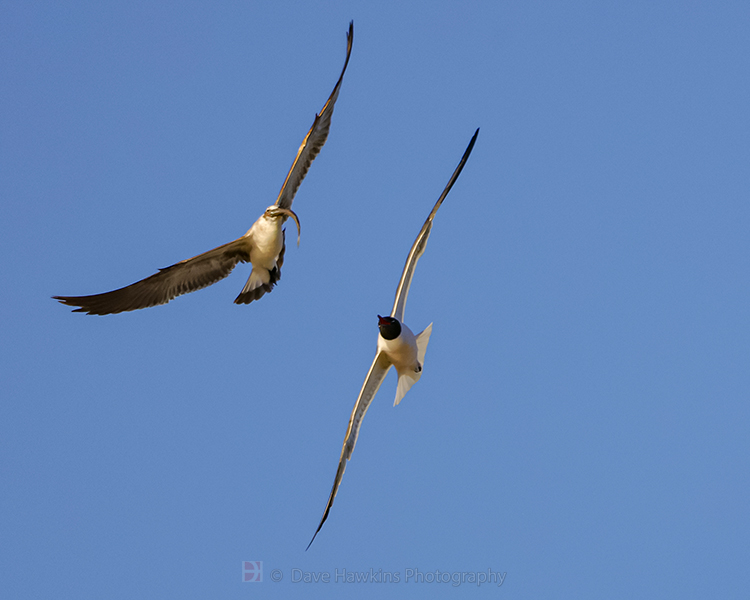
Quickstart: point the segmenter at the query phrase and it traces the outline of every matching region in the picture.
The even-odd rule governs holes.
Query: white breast
[[[378,337],[378,350],[384,352],[388,357],[397,370],[406,369],[413,370],[418,365],[416,339],[413,333],[406,325],[402,323],[400,336],[393,340],[386,340],[380,334]]]
[[[276,260],[282,248],[283,240],[281,230],[282,224],[281,219],[275,218],[267,218],[264,214],[256,221],[248,232],[248,236],[252,239],[251,261],[254,266],[261,266],[270,270],[275,266]]]

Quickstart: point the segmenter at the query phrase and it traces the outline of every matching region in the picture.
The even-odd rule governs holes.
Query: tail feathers
[[[426,329],[416,336],[416,341],[418,354],[418,358],[419,364],[423,366],[427,347],[430,337],[432,330],[432,322]]]
[[[253,268],[251,273],[242,291],[234,301],[237,304],[247,304],[262,297],[266,293],[271,292],[274,286],[280,277],[280,268],[274,267],[271,271],[261,268]]]
[[[408,391],[421,377],[427,347],[432,329],[432,323],[425,330],[416,336],[417,351],[419,367],[419,371],[413,371],[399,372],[397,388],[394,406],[398,405]]]
[[[394,406],[398,405],[408,391],[419,379],[421,375],[421,370],[417,372],[399,373],[396,395],[394,403]]]

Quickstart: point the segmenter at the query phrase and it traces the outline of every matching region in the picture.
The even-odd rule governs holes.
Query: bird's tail
[[[425,330],[416,336],[417,354],[419,369],[418,371],[411,371],[399,372],[396,397],[394,402],[394,406],[398,405],[408,391],[421,377],[427,347],[431,333],[432,327],[432,322]]]
[[[259,299],[267,293],[271,292],[273,288],[280,278],[280,266],[275,266],[271,271],[261,268],[254,267],[242,291],[235,300],[235,304],[248,304],[253,301]]]
[[[247,304],[262,297],[266,293],[271,291],[274,284],[270,282],[269,271],[261,268],[253,269],[242,291],[235,300],[235,304]]]

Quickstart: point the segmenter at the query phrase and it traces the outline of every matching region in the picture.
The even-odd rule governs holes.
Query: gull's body
[[[329,133],[333,111],[350,57],[353,39],[353,21],[347,35],[347,51],[344,67],[332,92],[303,141],[278,196],[276,203],[268,208],[242,237],[192,258],[179,262],[129,286],[105,293],[86,296],[53,296],[62,303],[77,307],[73,312],[102,315],[134,310],[167,303],[177,296],[204,288],[224,278],[241,262],[251,262],[252,271],[242,291],[234,301],[238,304],[247,304],[270,292],[279,279],[285,251],[285,238],[282,226],[289,216],[294,219],[298,229],[298,244],[300,226],[298,218],[291,208],[295,195],[311,164],[325,143]]]
[[[391,317],[379,317],[379,332],[376,356],[381,355],[387,359],[390,365],[394,367],[398,376],[397,390],[394,405],[398,405],[408,390],[421,376],[423,361],[432,327],[431,323],[421,334],[415,335],[407,325]],[[388,328],[395,328],[398,332],[397,337],[388,340]]]
[[[308,547],[311,545],[327,518],[335,498],[345,470],[347,462],[351,457],[363,419],[370,404],[382,383],[390,367],[394,367],[398,375],[398,380],[394,406],[398,404],[411,387],[421,376],[427,346],[432,328],[432,324],[416,336],[404,322],[405,305],[417,262],[424,252],[431,231],[433,220],[439,208],[461,172],[472,150],[478,134],[478,128],[457,167],[424,224],[411,248],[398,285],[392,311],[390,317],[379,317],[379,331],[376,355],[365,380],[351,414],[336,475],[322,519]]]

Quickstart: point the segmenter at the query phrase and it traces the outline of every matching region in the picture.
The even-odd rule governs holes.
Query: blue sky
[[[525,2],[109,3],[3,2],[0,24],[0,238],[4,284],[0,289],[0,587],[7,598],[127,598],[364,597],[536,598],[743,597],[748,559],[750,332],[750,8],[743,2]],[[293,204],[302,224],[301,246],[288,248],[281,281],[271,294],[246,307],[232,304],[250,271],[246,265],[216,285],[159,307],[102,318],[73,314],[49,296],[100,293],[241,236],[277,194],[299,145],[341,71],[348,22],[355,20],[354,48],[326,143]],[[367,416],[330,517],[308,552],[304,551],[324,510],[352,407],[375,352],[378,313],[388,312],[408,249],[477,126],[482,128],[473,155],[438,215],[410,292],[407,321],[415,332],[434,322],[423,378],[394,409],[395,375],[390,373]],[[429,573],[506,572],[502,586],[405,581],[408,570]],[[342,571],[398,573],[399,583],[336,583]],[[264,583],[241,583],[241,562],[264,561]],[[292,582],[298,572],[330,574],[330,583]]]

